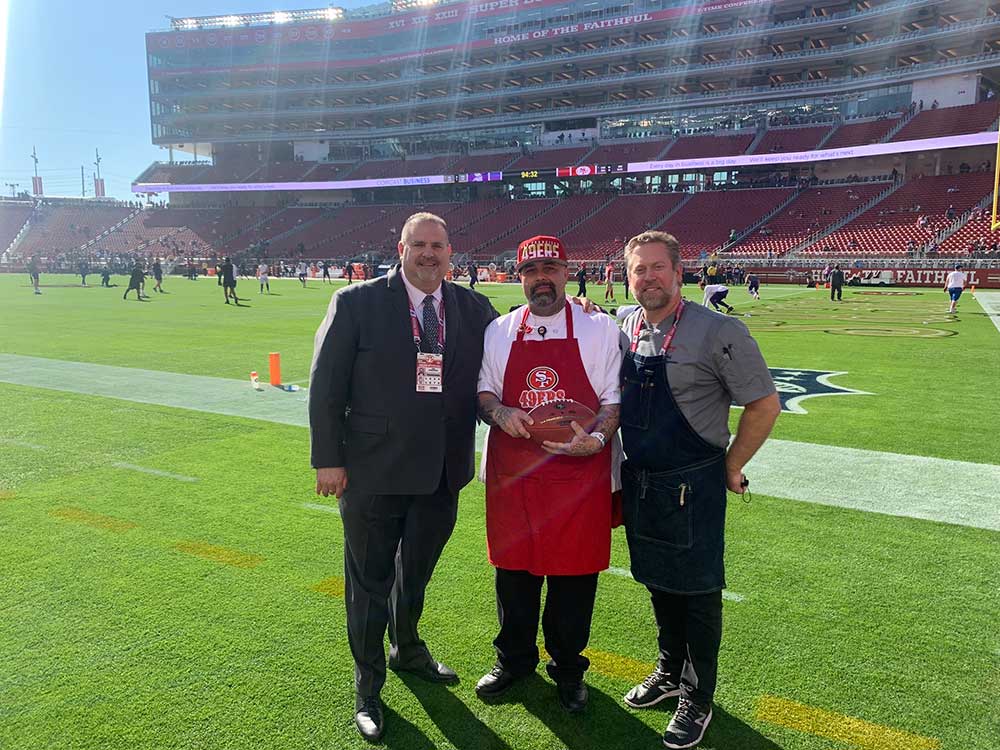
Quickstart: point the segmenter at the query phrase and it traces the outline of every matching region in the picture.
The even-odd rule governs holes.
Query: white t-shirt
[[[308,271],[308,266],[304,263],[299,263],[297,271],[299,275],[307,275]]]
[[[964,288],[966,281],[966,272],[959,270],[954,270],[948,274],[946,286],[948,288]]]
[[[728,291],[728,287],[722,284],[715,284],[711,285],[707,285],[704,290],[704,295],[702,305],[707,306],[711,297],[715,294],[721,292]]]
[[[266,277],[268,274],[268,264],[260,264],[258,268],[258,277]]]
[[[620,403],[620,388],[619,377],[621,362],[618,329],[614,319],[603,313],[586,314],[580,305],[572,305],[574,335],[578,342],[582,362],[590,383],[601,405]],[[478,382],[478,392],[493,392],[498,398],[502,398],[504,377],[512,343],[516,340],[525,307],[521,307],[495,320],[486,328],[483,359]],[[529,314],[526,324],[533,329],[523,338],[533,341],[564,339],[566,335],[565,310],[553,316],[539,317]],[[538,334],[539,325],[547,329],[544,338]]]

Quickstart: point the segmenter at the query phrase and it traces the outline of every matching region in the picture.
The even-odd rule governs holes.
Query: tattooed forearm
[[[612,437],[618,429],[620,421],[620,404],[608,404],[601,407],[597,413],[595,423],[590,432],[599,431],[605,436],[606,442],[610,442]]]

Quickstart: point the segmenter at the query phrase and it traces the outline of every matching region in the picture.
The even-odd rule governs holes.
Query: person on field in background
[[[707,306],[710,304],[716,311],[720,311],[720,306],[725,308],[727,314],[734,313],[734,308],[724,301],[730,290],[723,284],[706,284],[704,280],[699,282],[699,286],[704,292],[702,305]]]
[[[266,290],[267,294],[270,294],[269,285],[269,267],[267,263],[261,262],[258,267],[257,272],[257,279],[260,287],[259,294],[263,294]]]
[[[961,264],[956,263],[953,270],[947,275],[945,283],[944,290],[949,294],[950,302],[949,313],[955,313],[957,308],[957,304],[965,287],[967,279],[966,274],[962,269]]]
[[[829,275],[830,289],[830,297],[831,301],[842,301],[843,288],[845,279],[844,273],[838,264],[835,264]]]
[[[154,290],[161,293],[165,293],[162,288],[163,272],[161,263],[158,258],[155,258],[152,266],[152,273],[155,281]]]
[[[28,264],[28,269],[29,278],[33,287],[34,294],[39,295],[41,294],[40,285],[40,274],[39,270],[40,266],[39,260],[37,256],[32,256]]]
[[[224,291],[225,304],[230,304],[230,297],[237,306],[239,302],[236,292],[236,267],[229,257],[225,257],[223,263],[218,267],[218,271],[221,285]]]
[[[128,292],[135,290],[137,300],[142,301],[144,298],[142,291],[144,284],[145,273],[143,269],[140,261],[136,260],[131,273],[128,286],[123,295],[123,300],[127,299]]]
[[[605,286],[605,301],[615,301],[613,284],[614,280],[614,266],[609,260],[604,268]]]

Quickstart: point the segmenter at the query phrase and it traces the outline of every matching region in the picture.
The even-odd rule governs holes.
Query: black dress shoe
[[[517,674],[497,664],[493,669],[479,680],[476,686],[475,691],[480,698],[486,700],[498,697],[507,692],[523,675]]]
[[[428,682],[443,684],[453,684],[459,681],[457,674],[450,668],[441,662],[432,660],[420,666],[414,667],[403,667],[389,663],[390,669],[397,672],[405,672],[413,674]]]
[[[560,703],[567,712],[572,713],[580,713],[586,709],[588,702],[588,688],[582,680],[578,682],[557,683],[557,690]]]
[[[354,718],[357,729],[363,738],[370,742],[378,742],[382,737],[384,730],[384,720],[381,702],[377,696],[368,696],[361,699],[361,705],[356,712]]]

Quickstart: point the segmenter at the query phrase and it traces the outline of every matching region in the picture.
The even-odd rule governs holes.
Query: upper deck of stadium
[[[392,138],[409,141],[440,139],[443,133],[492,134],[500,140],[552,120],[600,119],[600,126],[681,128],[741,117],[749,119],[794,106],[854,116],[908,104],[916,85],[946,76],[989,76],[1000,64],[1000,18],[984,0],[957,0],[944,4],[923,0],[806,3],[799,0],[716,0],[680,3],[663,0],[568,2],[561,0],[501,0],[477,3],[445,3],[417,8],[385,4],[348,12],[330,9],[173,19],[170,30],[146,35],[153,142],[161,145],[212,144],[311,139],[352,143]]]

